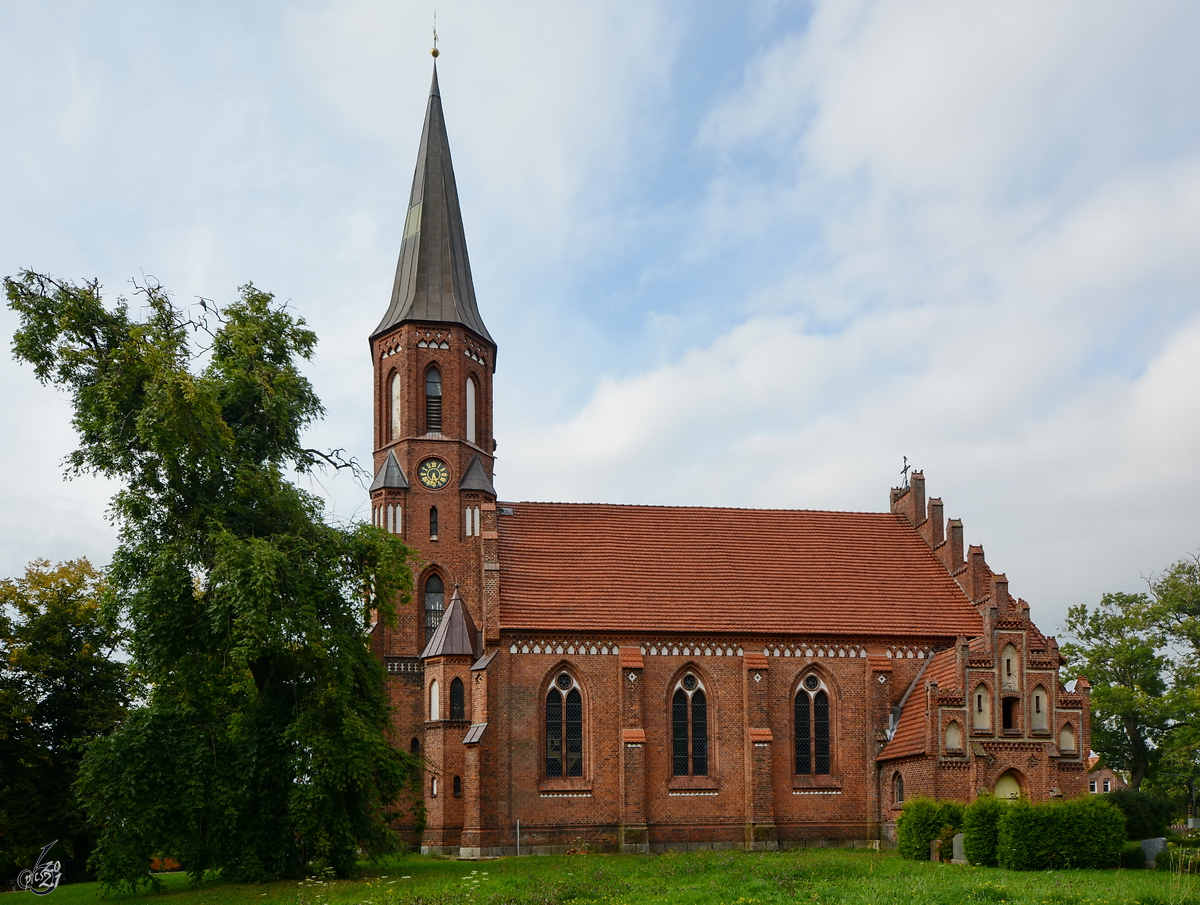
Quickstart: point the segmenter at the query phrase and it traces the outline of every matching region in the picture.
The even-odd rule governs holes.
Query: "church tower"
[[[393,287],[387,311],[369,339],[374,370],[374,480],[370,488],[373,524],[401,536],[421,557],[415,572],[413,604],[399,607],[397,628],[385,630],[375,640],[391,672],[420,670],[415,660],[428,648],[457,589],[468,618],[481,625],[482,560],[481,547],[485,524],[494,525],[492,390],[496,348],[477,308],[435,65]],[[419,728],[414,726],[414,742],[419,742]]]

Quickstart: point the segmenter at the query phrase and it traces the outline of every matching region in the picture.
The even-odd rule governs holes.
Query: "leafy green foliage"
[[[1120,867],[1124,869],[1144,869],[1146,865],[1145,854],[1140,842],[1136,841],[1129,841],[1122,847],[1119,861]]]
[[[100,618],[100,600],[106,590],[103,577],[85,558],[52,566],[47,561],[34,561],[20,578],[0,580],[0,879],[8,879],[18,866],[31,867],[44,846],[57,839],[63,841],[50,857],[71,860],[70,880],[80,880],[91,849],[85,819],[72,790],[86,741],[113,731],[123,717],[132,689],[125,664],[114,656],[121,640],[116,627]]]
[[[919,796],[906,802],[897,820],[898,849],[904,858],[912,860],[930,860],[930,843],[942,836],[948,826],[955,832],[961,829],[964,807],[956,802],[942,802]]]
[[[1023,799],[1009,803],[1000,819],[998,837],[998,861],[1000,867],[1016,870],[1099,868],[1113,867],[1118,864],[1125,841],[1124,817],[1117,807],[1097,795],[1065,801],[1053,801],[1034,805]]]
[[[5,281],[10,304],[22,320],[12,344],[17,357],[33,365],[37,378],[71,393],[80,445],[68,458],[73,470],[100,473],[123,482],[111,505],[121,533],[110,570],[111,616],[129,626],[132,659],[149,692],[121,730],[88,748],[78,786],[98,834],[95,865],[108,884],[143,884],[151,855],[173,856],[195,879],[213,867],[236,879],[298,877],[322,868],[346,875],[360,848],[377,855],[395,845],[388,814],[420,776],[415,759],[391,744],[382,666],[368,649],[367,633],[373,613],[387,625],[411,584],[407,548],[393,536],[364,524],[338,528],[325,522],[321,502],[286,477],[337,459],[302,446],[302,433],[323,409],[297,363],[313,355],[316,336],[268,295],[247,284],[235,303],[191,321],[157,285],[139,289],[145,319],[133,320],[126,301],[106,309],[96,283],[76,286],[29,272]],[[207,339],[206,351],[189,345],[192,334]]]
[[[1125,816],[1127,837],[1131,840],[1147,839],[1166,835],[1168,825],[1175,808],[1170,801],[1160,796],[1128,789],[1119,789],[1106,795],[1107,800],[1119,808]]]
[[[994,867],[998,862],[998,836],[999,822],[1009,803],[1001,801],[990,795],[982,795],[965,808],[963,817],[962,828],[964,835],[964,852],[971,865]]]
[[[1200,559],[1193,555],[1172,565],[1166,573],[1149,579],[1149,593],[1107,593],[1093,611],[1082,604],[1069,609],[1066,632],[1075,640],[1062,646],[1072,675],[1085,675],[1092,685],[1092,746],[1110,767],[1128,774],[1131,788],[1137,792],[1145,779],[1160,792],[1200,783],[1200,766],[1194,753],[1200,749]]]
[[[1160,654],[1161,635],[1146,618],[1150,602],[1146,594],[1105,593],[1099,606],[1092,612],[1083,604],[1068,609],[1067,633],[1076,640],[1061,647],[1073,676],[1085,675],[1091,684],[1092,746],[1112,769],[1129,773],[1131,787],[1136,790],[1159,757],[1158,745],[1172,722],[1166,697],[1168,660]]]

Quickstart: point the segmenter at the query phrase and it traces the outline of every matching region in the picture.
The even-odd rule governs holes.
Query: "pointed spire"
[[[393,451],[389,450],[388,455],[376,474],[368,492],[372,492],[382,489],[408,489],[410,485],[402,468]]]
[[[463,602],[456,583],[451,600],[438,626],[421,655],[422,659],[435,657],[461,655],[476,656],[478,633],[470,614]]]
[[[489,341],[490,337],[477,308],[460,209],[443,114],[435,61],[433,76],[392,296],[386,313],[373,336],[408,320],[462,324]]]

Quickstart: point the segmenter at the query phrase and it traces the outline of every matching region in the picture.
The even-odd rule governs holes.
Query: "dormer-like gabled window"
[[[425,390],[425,407],[426,433],[442,433],[442,381],[440,372],[436,366],[431,366],[426,373]]]

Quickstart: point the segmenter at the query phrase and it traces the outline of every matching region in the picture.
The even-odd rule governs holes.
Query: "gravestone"
[[[952,842],[953,846],[952,851],[953,852],[952,863],[959,865],[966,865],[969,863],[965,855],[964,834],[960,832],[954,835]]]
[[[1147,868],[1154,868],[1156,861],[1156,857],[1158,853],[1166,849],[1166,841],[1165,837],[1156,837],[1142,840],[1141,844]]]

